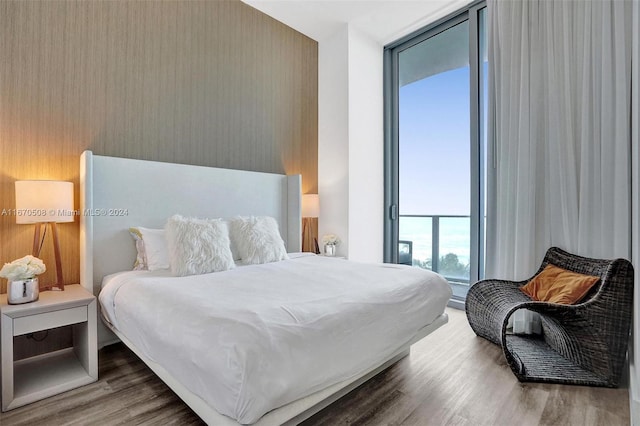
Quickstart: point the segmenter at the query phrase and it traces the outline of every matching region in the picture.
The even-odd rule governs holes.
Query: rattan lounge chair
[[[549,264],[583,274],[599,276],[600,280],[581,301],[573,305],[565,305],[534,301],[518,289],[530,280],[518,282],[491,279],[478,282],[470,288],[466,301],[466,311],[469,322],[475,333],[501,346],[509,366],[520,381],[545,382],[581,385],[615,387],[619,385],[625,361],[628,346],[633,304],[633,268],[630,262],[624,259],[608,260],[593,259],[577,256],[554,247],[548,250],[538,273]],[[515,335],[507,333],[507,322],[512,313],[521,307],[540,313],[543,335]]]

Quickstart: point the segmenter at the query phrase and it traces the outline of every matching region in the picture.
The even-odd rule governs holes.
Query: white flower
[[[0,272],[0,277],[8,279],[10,281],[16,281],[29,279],[45,272],[46,268],[45,264],[40,259],[30,255],[28,255],[9,263],[5,263]]]
[[[324,245],[337,245],[341,242],[338,236],[334,234],[328,234],[324,236],[322,240]]]

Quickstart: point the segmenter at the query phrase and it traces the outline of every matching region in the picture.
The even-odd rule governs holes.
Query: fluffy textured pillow
[[[179,215],[174,215],[168,221],[165,227],[170,256],[171,271],[173,275],[180,276],[192,275],[229,270],[235,266],[230,247],[228,228],[224,221],[217,219],[206,219],[186,218]]]
[[[237,217],[230,221],[230,234],[231,240],[243,262],[249,264],[259,264],[283,260],[288,258],[284,242],[281,237],[278,229],[278,225],[275,219],[271,217],[261,216],[263,217]]]
[[[169,256],[165,238],[165,231],[162,229],[152,229],[141,227],[133,227],[128,229],[135,241],[137,253],[136,260],[134,264],[134,270],[157,270],[169,268]]]
[[[563,304],[574,304],[581,300],[594,285],[598,282],[600,278],[596,276],[591,276],[577,273],[549,264],[537,275],[528,283],[521,288],[522,291],[534,300]]]

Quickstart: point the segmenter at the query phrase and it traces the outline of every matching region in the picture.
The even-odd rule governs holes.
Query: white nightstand
[[[64,291],[49,291],[41,292],[38,301],[19,305],[8,305],[6,294],[0,295],[0,326],[2,381],[2,412],[97,381],[98,376],[97,349],[97,324],[96,297],[79,285],[67,285]],[[32,357],[14,362],[13,337],[69,325],[73,327],[73,347]]]

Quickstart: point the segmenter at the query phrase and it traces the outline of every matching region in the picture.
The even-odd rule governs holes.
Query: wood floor
[[[327,425],[460,425],[629,425],[628,389],[609,389],[541,384],[522,384],[517,381],[505,363],[499,348],[475,336],[467,324],[464,312],[449,309],[450,322],[413,347],[411,355],[355,390],[331,406],[304,422],[304,426]],[[187,407],[127,348],[120,344],[100,350],[100,380],[96,383],[0,415],[0,425],[201,425],[199,418]]]

